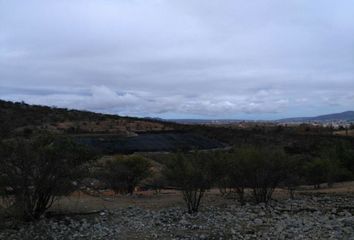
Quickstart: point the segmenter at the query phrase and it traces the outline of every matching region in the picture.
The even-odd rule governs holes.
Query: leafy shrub
[[[285,168],[287,157],[283,151],[258,147],[243,146],[228,153],[219,154],[218,160],[214,163],[218,166],[214,166],[215,172],[215,179],[217,179],[217,184],[222,193],[235,193],[241,205],[245,204],[245,189],[250,187],[254,200],[258,203],[263,202],[267,203],[271,198],[274,190],[286,177],[286,168]]]
[[[350,170],[345,167],[345,160],[341,153],[337,152],[337,148],[329,148],[320,152],[319,156],[314,157],[304,165],[304,171],[306,179],[308,184],[313,184],[315,188],[320,188],[321,183],[327,182],[328,186],[332,186],[334,182],[339,181],[348,180],[352,178],[352,174]]]
[[[105,163],[104,164],[98,177],[109,185],[112,190],[116,193],[121,193],[125,194],[127,193],[132,194],[140,182],[151,175],[151,164],[149,160],[141,156],[137,155],[132,155],[128,156],[117,156],[114,160],[110,160]]]
[[[243,187],[248,187],[252,189],[254,200],[258,203],[262,202],[266,203],[270,200],[275,189],[278,185],[285,177],[286,154],[282,151],[262,148],[250,147],[246,147],[240,149],[235,152],[235,156],[240,162],[236,163],[237,171],[234,175],[234,179]]]
[[[154,173],[152,177],[145,183],[145,187],[148,189],[150,189],[154,190],[154,194],[156,194],[156,195],[160,193],[162,189],[166,188],[168,185],[168,183],[165,177],[161,172],[156,172],[158,173]]]
[[[326,165],[327,163],[319,158],[315,158],[306,163],[306,165],[304,167],[307,184],[311,184],[314,185],[315,190],[316,189],[320,188],[320,184],[326,181],[326,171],[327,167]]]
[[[247,159],[243,158],[236,154],[232,154],[228,157],[232,158],[230,160],[229,159],[230,163],[228,166],[228,175],[230,187],[236,192],[238,199],[241,205],[245,205],[245,189],[249,184],[248,185],[249,178],[247,170],[246,172],[245,170],[247,166]]]
[[[86,173],[84,165],[92,157],[88,151],[69,140],[65,138],[59,138],[52,135],[41,135],[30,139],[19,138],[1,141],[0,146],[0,191],[3,197],[8,200],[12,200],[12,207],[17,210],[19,214],[26,219],[37,219],[49,209],[57,197],[70,194],[78,186],[73,183],[79,180]]]
[[[206,190],[210,189],[212,185],[213,181],[213,175],[211,165],[211,160],[210,155],[205,153],[195,152],[191,154],[177,154],[171,158],[166,167],[164,171],[164,174],[169,182],[171,184],[175,187],[182,192],[184,201],[185,201],[189,213],[193,213],[198,212],[199,207]]]
[[[284,179],[281,182],[281,186],[286,188],[288,190],[289,196],[292,199],[296,198],[295,197],[295,191],[297,190],[298,186],[304,183],[303,173],[303,169],[304,163],[307,159],[300,155],[299,156],[295,155],[293,156],[289,156],[286,160],[286,168],[284,169],[285,175]]]
[[[213,161],[213,171],[217,186],[222,195],[227,197],[236,192],[237,198],[241,205],[244,205],[245,201],[245,189],[247,186],[247,177],[243,171],[243,167],[246,163],[234,153],[225,153],[219,152],[215,157],[215,161]]]

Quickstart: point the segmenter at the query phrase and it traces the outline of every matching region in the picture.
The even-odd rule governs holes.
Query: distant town
[[[260,126],[298,126],[304,124],[313,126],[333,128],[334,129],[354,129],[354,111],[348,111],[346,112],[338,113],[318,116],[314,117],[306,117],[290,118],[275,120],[249,120],[227,119],[214,119],[210,120],[204,119],[172,119],[168,121],[170,121],[182,124],[191,124],[214,125],[230,125],[241,128],[246,128],[257,125]]]

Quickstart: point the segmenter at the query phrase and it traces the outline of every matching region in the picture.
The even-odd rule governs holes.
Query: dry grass
[[[138,120],[132,120],[122,119],[120,120],[116,120],[94,121],[78,121],[70,122],[70,121],[47,125],[46,127],[52,129],[59,131],[65,131],[71,128],[79,128],[81,131],[89,133],[103,133],[120,134],[124,136],[129,136],[133,134],[133,132],[156,131],[167,130],[171,130],[171,129],[158,122],[154,122]]]
[[[338,193],[342,194],[349,193],[354,193],[354,182],[343,182],[341,183],[336,183],[332,186],[334,187],[328,187],[327,184],[322,184],[320,189],[313,189],[313,187],[306,187],[306,190],[303,191],[318,193]]]
[[[354,136],[354,130],[347,130],[349,131],[343,130],[339,130],[341,131],[335,131],[334,133],[335,135],[348,136]]]
[[[185,206],[181,195],[179,192],[171,190],[165,190],[157,195],[152,191],[145,191],[137,192],[132,196],[115,195],[109,191],[102,193],[99,197],[86,194],[81,192],[77,192],[71,196],[62,198],[54,204],[52,210],[56,211],[73,212],[89,212],[103,210],[107,209],[124,208],[131,206],[137,206],[142,208],[155,210],[165,208],[179,206]],[[354,193],[354,182],[346,182],[342,183],[336,183],[333,187],[329,188],[324,184],[321,189],[314,189],[310,186],[303,186],[298,193],[314,193],[343,194]],[[226,198],[222,197],[217,189],[214,189],[206,193],[206,196],[203,200],[205,204],[217,206],[221,206],[229,204],[235,204],[235,200],[231,198]],[[285,199],[289,197],[287,191],[282,189],[276,189],[274,196],[275,199]]]
[[[116,195],[110,191],[102,192],[99,197],[86,194],[82,192],[76,192],[70,196],[61,198],[55,202],[51,210],[57,212],[85,213],[120,208],[126,208],[130,206],[134,206],[154,210],[164,208],[180,206],[184,207],[184,203],[181,195],[178,191],[170,190],[163,190],[160,194],[156,195],[154,191],[144,191],[136,192],[133,196],[121,195]],[[337,183],[329,189],[325,184],[319,189],[314,190],[312,186],[304,186],[297,192],[308,194],[314,193],[329,194],[354,194],[354,182],[344,182],[342,183]],[[223,206],[236,203],[235,199],[222,197],[217,189],[214,189],[206,193],[206,196],[203,200],[204,205]],[[276,189],[274,196],[275,199],[286,199],[289,197],[287,191],[282,189]]]
[[[109,209],[121,208],[125,208],[131,206],[136,206],[148,209],[156,209],[174,206],[183,206],[183,201],[179,193],[175,191],[163,191],[157,195],[152,191],[136,192],[133,196],[125,195],[115,195],[112,191],[108,191],[103,193],[98,197],[89,195],[81,192],[77,192],[68,197],[63,197],[53,205],[52,210],[58,211],[71,212],[88,212]]]

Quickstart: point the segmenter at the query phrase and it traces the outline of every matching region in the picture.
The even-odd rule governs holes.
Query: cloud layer
[[[227,117],[272,118],[296,115],[308,115],[353,109],[354,101],[354,13],[354,3],[347,2],[292,0],[287,1],[277,0],[236,1],[168,0],[97,1],[91,0],[62,1],[40,0],[20,1],[0,1],[0,98],[11,100],[24,100],[31,103],[52,105],[128,115],[169,117],[199,117],[218,118]]]

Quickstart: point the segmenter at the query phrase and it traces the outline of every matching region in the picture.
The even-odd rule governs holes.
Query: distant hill
[[[277,121],[281,122],[326,122],[339,121],[350,122],[354,122],[354,111],[345,111],[347,112],[338,113],[323,115],[312,117],[305,117],[289,118],[281,119]]]
[[[257,122],[255,121],[247,120],[229,119],[168,119],[168,121],[181,124],[196,125],[221,125],[237,123],[246,122]]]
[[[323,115],[312,117],[304,117],[286,118],[273,121],[269,120],[263,120],[265,121],[260,120],[256,121],[249,120],[229,119],[215,119],[211,120],[205,119],[171,119],[168,121],[183,124],[192,124],[221,125],[234,124],[246,122],[249,123],[257,123],[286,122],[300,123],[319,122],[332,122],[337,121],[346,122],[351,123],[349,122],[354,122],[354,111],[345,111],[347,112],[338,113]]]

